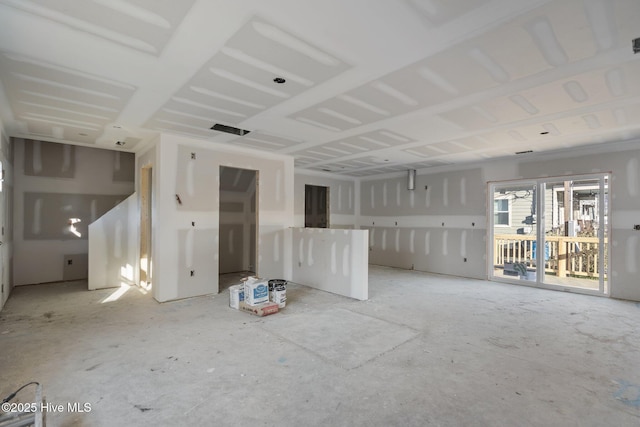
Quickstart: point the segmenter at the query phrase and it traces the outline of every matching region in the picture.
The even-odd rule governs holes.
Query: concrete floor
[[[260,318],[228,308],[228,293],[159,304],[133,287],[115,301],[102,303],[114,290],[85,291],[86,281],[16,288],[0,316],[0,398],[32,379],[42,383],[49,404],[91,403],[91,413],[47,413],[48,426],[177,426],[188,425],[271,426],[640,426],[640,304],[624,301],[378,267],[370,267],[370,300],[363,303],[290,283],[287,308],[275,315]],[[24,402],[32,401],[33,389],[27,388],[17,396]]]

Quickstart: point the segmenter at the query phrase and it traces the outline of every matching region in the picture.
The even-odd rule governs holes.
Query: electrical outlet
[[[640,224],[637,224],[633,226],[633,229],[637,231],[640,231]]]
[[[68,259],[67,262],[68,265],[72,265],[73,264],[73,260],[72,259]]]
[[[467,262],[467,258],[465,256],[464,261],[465,262]]]
[[[195,274],[195,271],[194,270],[190,270],[190,275],[192,278]]]

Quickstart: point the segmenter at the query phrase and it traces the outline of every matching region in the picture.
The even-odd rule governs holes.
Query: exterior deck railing
[[[524,263],[529,266],[535,266],[536,260],[536,250],[544,251],[545,272],[560,277],[580,277],[597,279],[599,275],[599,238],[592,237],[545,236],[546,243],[544,249],[536,244],[536,237],[529,235],[503,234],[495,234],[494,239],[494,267],[501,268],[506,263]],[[605,255],[605,278],[607,271],[607,260]]]

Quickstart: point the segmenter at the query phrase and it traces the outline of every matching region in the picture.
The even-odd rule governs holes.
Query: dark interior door
[[[328,205],[329,190],[327,187],[311,185],[305,185],[305,227],[322,228],[329,228],[329,223]]]

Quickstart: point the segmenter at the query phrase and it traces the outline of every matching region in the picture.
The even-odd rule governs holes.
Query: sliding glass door
[[[490,275],[492,279],[587,293],[608,294],[608,216],[609,178],[607,174],[541,179],[533,181],[517,181],[490,184],[490,215],[493,219],[490,229],[492,261]]]

